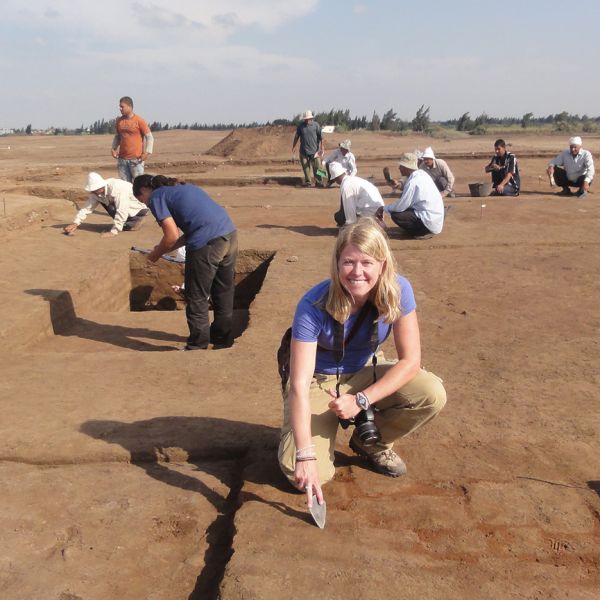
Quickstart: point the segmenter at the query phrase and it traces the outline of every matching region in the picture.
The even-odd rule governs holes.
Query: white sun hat
[[[581,146],[582,144],[582,138],[578,136],[574,136],[569,139],[569,145],[574,145]]]
[[[92,192],[102,188],[106,186],[106,182],[102,176],[95,172],[90,172],[88,175],[87,183],[84,189],[88,192]]]
[[[350,151],[351,147],[351,140],[347,139],[339,143],[339,147],[346,150]]]
[[[347,174],[346,169],[338,162],[330,162],[329,167],[330,179],[333,180],[343,174]]]
[[[312,110],[305,110],[302,114],[302,120],[306,121],[306,119],[314,119],[314,117],[312,113]]]
[[[421,158],[425,159],[426,158],[434,159],[435,161],[435,156],[432,148],[431,147],[427,147],[424,151],[421,157]]]
[[[399,165],[412,170],[418,170],[417,157],[414,153],[405,153],[401,155],[399,161]]]

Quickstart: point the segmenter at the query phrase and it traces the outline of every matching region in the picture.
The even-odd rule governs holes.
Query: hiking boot
[[[587,196],[588,192],[582,189],[577,192],[576,196],[581,199],[585,198]]]
[[[377,444],[373,446],[364,446],[361,442],[355,429],[350,440],[349,447],[358,455],[367,459],[375,471],[390,477],[397,477],[406,473],[407,469],[405,464],[399,456],[392,449],[388,449]]]
[[[427,234],[417,235],[413,236],[413,239],[416,240],[426,240],[431,238],[435,235],[432,233],[425,233]]]
[[[312,185],[313,184],[309,181],[304,181],[302,185],[304,186],[302,187],[311,187]]]

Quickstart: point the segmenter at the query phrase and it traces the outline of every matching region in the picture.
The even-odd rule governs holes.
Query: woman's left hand
[[[328,404],[330,410],[335,413],[338,418],[345,419],[350,419],[356,416],[360,411],[360,409],[356,403],[356,397],[351,394],[342,394],[341,396],[337,397],[334,389],[329,389],[328,393],[332,396],[332,400]]]

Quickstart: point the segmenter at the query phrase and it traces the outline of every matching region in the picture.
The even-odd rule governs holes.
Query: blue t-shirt
[[[295,340],[318,343],[316,358],[315,372],[323,374],[335,374],[337,364],[333,355],[334,343],[333,333],[334,327],[334,319],[323,309],[319,307],[321,299],[324,304],[331,280],[325,280],[309,290],[298,303],[292,326],[292,335]],[[371,339],[372,325],[365,319],[351,341],[344,349],[344,357],[340,367],[340,373],[355,373],[365,366],[372,356]],[[397,274],[397,280],[401,291],[400,305],[403,317],[416,309],[416,303],[412,287],[408,280]],[[381,317],[378,322],[379,344],[383,343],[391,331],[391,324],[386,324]],[[344,325],[344,339],[346,339],[361,311],[350,316]]]
[[[153,215],[159,223],[166,218],[172,217],[185,236],[186,240],[186,250],[193,250],[203,247],[212,239],[232,233],[236,228],[224,208],[214,202],[206,192],[199,187],[189,184],[170,186],[163,186],[153,191],[149,200],[148,205]]]

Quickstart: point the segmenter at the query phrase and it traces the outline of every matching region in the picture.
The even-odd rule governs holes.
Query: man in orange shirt
[[[144,173],[144,162],[153,149],[153,137],[150,129],[145,120],[133,112],[133,100],[128,96],[120,98],[119,107],[122,116],[116,119],[116,134],[113,140],[111,153],[114,158],[118,159],[118,172],[120,178],[132,183],[135,177]]]

